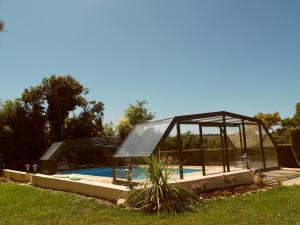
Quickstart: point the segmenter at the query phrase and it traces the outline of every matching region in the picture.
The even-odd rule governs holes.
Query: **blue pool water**
[[[67,174],[75,174],[86,175],[99,176],[112,178],[112,168],[110,167],[99,167],[97,168],[82,169],[74,170],[60,171],[60,173]],[[134,169],[134,179],[144,179],[145,177],[145,169],[141,167],[137,167],[135,168]],[[116,170],[117,177],[126,179],[126,174],[124,170],[125,169],[116,169],[115,172]],[[194,169],[188,168],[184,168],[183,171],[186,174],[196,172],[200,172],[201,170],[202,169],[198,169],[192,168]],[[177,169],[172,168],[173,172],[174,175],[179,174],[179,170]]]

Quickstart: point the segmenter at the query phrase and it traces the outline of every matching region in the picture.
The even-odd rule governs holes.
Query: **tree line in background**
[[[258,113],[255,117],[261,120],[272,135],[274,139],[277,144],[287,144],[291,142],[290,137],[290,133],[294,130],[300,129],[300,103],[297,103],[295,112],[294,116],[283,119],[280,116],[279,112],[272,113],[266,114],[262,113]]]
[[[6,158],[6,160],[38,160],[46,150],[53,142],[67,139],[89,137],[117,137],[124,140],[136,124],[151,120],[155,117],[155,114],[150,112],[146,107],[147,101],[138,101],[134,104],[130,104],[117,124],[107,123],[103,125],[104,105],[101,101],[87,101],[88,89],[71,76],[57,76],[53,75],[49,77],[45,77],[39,85],[24,90],[20,97],[14,100],[9,100],[4,102],[0,102],[0,151]],[[281,144],[290,142],[289,133],[292,128],[300,128],[300,102],[296,106],[296,111],[294,116],[290,118],[281,119],[279,112],[267,114],[259,113],[254,117],[261,119],[274,138],[276,142]],[[186,132],[182,137],[185,148],[194,148],[197,144],[197,138],[191,133]],[[218,145],[214,139],[208,139],[208,144],[213,146]]]
[[[20,97],[14,100],[8,100],[4,102],[0,102],[0,151],[5,157],[7,161],[16,160],[38,160],[45,151],[53,142],[67,139],[88,137],[111,136],[125,138],[135,124],[152,119],[155,116],[145,108],[146,101],[139,101],[134,105],[130,104],[119,123],[114,127],[112,123],[103,125],[104,105],[101,101],[88,101],[86,97],[89,91],[75,79],[71,76],[57,76],[53,75],[43,79],[41,84],[24,90]]]

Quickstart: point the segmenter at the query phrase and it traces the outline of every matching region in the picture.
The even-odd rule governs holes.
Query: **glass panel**
[[[243,169],[244,167],[245,169],[245,164],[242,157],[243,155],[242,143],[242,139],[241,130],[239,126],[231,127],[227,127],[228,146],[230,165],[230,171],[234,171]]]
[[[78,161],[78,157],[76,149],[72,149],[67,151],[57,160],[57,170],[61,170],[74,169],[77,167]]]
[[[160,147],[160,152],[165,155],[166,155],[167,162],[165,162],[171,166],[179,165],[181,162],[179,151],[179,145],[177,137],[177,131],[176,124],[166,139],[162,144]]]
[[[203,159],[202,158],[202,152],[200,143],[199,126],[200,125],[181,125],[181,135],[183,148],[182,151],[182,155],[184,178],[197,175],[197,176],[201,176],[203,175],[202,170]]]
[[[257,124],[253,125],[247,125],[246,123],[245,127],[246,139],[247,148],[247,152],[249,159],[249,167],[252,169],[262,169],[264,168],[263,164],[263,160],[260,142],[259,130],[259,126]]]
[[[220,128],[218,127],[204,127],[202,128],[203,134],[203,138],[204,158],[205,164],[206,174],[210,174],[223,173],[224,171],[224,166],[223,168],[225,158],[223,154],[224,154],[223,146],[222,145],[222,141],[223,141],[220,134]]]
[[[50,147],[44,154],[41,158],[40,160],[49,160],[52,156],[63,143],[64,142],[57,142],[53,143]]]
[[[265,158],[266,168],[278,167],[277,153],[276,148],[271,139],[268,135],[263,127],[262,126],[262,131],[263,143]]]
[[[198,176],[202,176],[202,165],[203,161],[201,158],[200,144],[199,133],[199,125],[191,125],[181,124],[180,126],[182,145],[181,155],[180,152],[180,148],[179,143],[177,137],[177,128],[175,125],[174,127],[164,142],[160,147],[160,152],[166,155],[166,162],[172,169],[174,178],[180,178],[179,168],[182,163],[183,167],[184,179],[193,176],[197,175]]]
[[[137,125],[134,129],[125,140],[123,144],[122,144],[120,148],[114,156],[115,157],[137,157],[150,156],[156,146],[169,126],[173,119],[167,119],[165,120],[149,122]]]

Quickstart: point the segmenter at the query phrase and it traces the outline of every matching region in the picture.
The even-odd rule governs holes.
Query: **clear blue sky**
[[[43,1],[39,0],[0,0],[0,17],[7,23],[7,31],[0,34],[0,98],[4,100],[18,97],[25,87],[38,84],[45,75],[56,74],[71,74],[90,90],[89,98],[103,101],[105,105],[105,121],[116,122],[130,102],[144,99],[150,102],[148,106],[160,119],[178,114],[188,114],[224,110],[250,115],[260,112],[280,112],[282,117],[291,116],[294,112],[295,103],[300,101],[300,1],[296,0],[205,0],[56,0]]]

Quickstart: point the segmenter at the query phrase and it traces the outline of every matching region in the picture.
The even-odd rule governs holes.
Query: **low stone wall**
[[[120,199],[126,199],[129,191],[128,187],[101,182],[97,181],[81,180],[75,181],[68,178],[59,178],[47,175],[41,174],[31,174],[12,170],[4,169],[2,172],[2,176],[14,181],[26,183],[27,182],[32,182],[30,184],[38,187],[61,191],[76,193],[94,197],[116,203]],[[212,190],[226,187],[226,183],[224,181],[224,176],[228,176],[226,177],[234,181],[229,185],[233,185],[254,184],[254,171],[250,170],[243,170],[241,171],[237,171],[231,172],[224,174],[220,174],[208,175],[204,177],[190,177],[178,181],[182,186],[188,189],[192,189],[192,185],[198,185],[201,187],[205,182],[205,190]]]
[[[243,171],[239,171],[229,172],[225,174],[219,174],[209,175],[196,179],[198,178],[192,178],[188,179],[188,178],[183,181],[179,181],[182,186],[186,188],[191,190],[193,185],[198,185],[201,187],[204,183],[205,185],[205,190],[212,190],[216,189],[225,188],[226,184],[224,176],[227,176],[227,179],[234,181],[228,186],[232,185],[234,186],[248,184],[253,184],[255,181],[255,171],[251,170],[241,170]]]
[[[67,178],[55,178],[51,176],[41,174],[32,175],[32,185],[44,188],[56,190],[76,193],[94,197],[113,202],[117,202],[119,198],[120,199],[127,199],[127,194],[129,190],[127,187],[123,186],[115,185],[107,183],[103,183],[92,181],[82,180],[76,181],[70,180]]]
[[[31,174],[23,172],[12,170],[7,169],[3,169],[1,175],[2,176],[9,179],[13,180],[13,181],[25,183],[30,182],[31,178]]]

